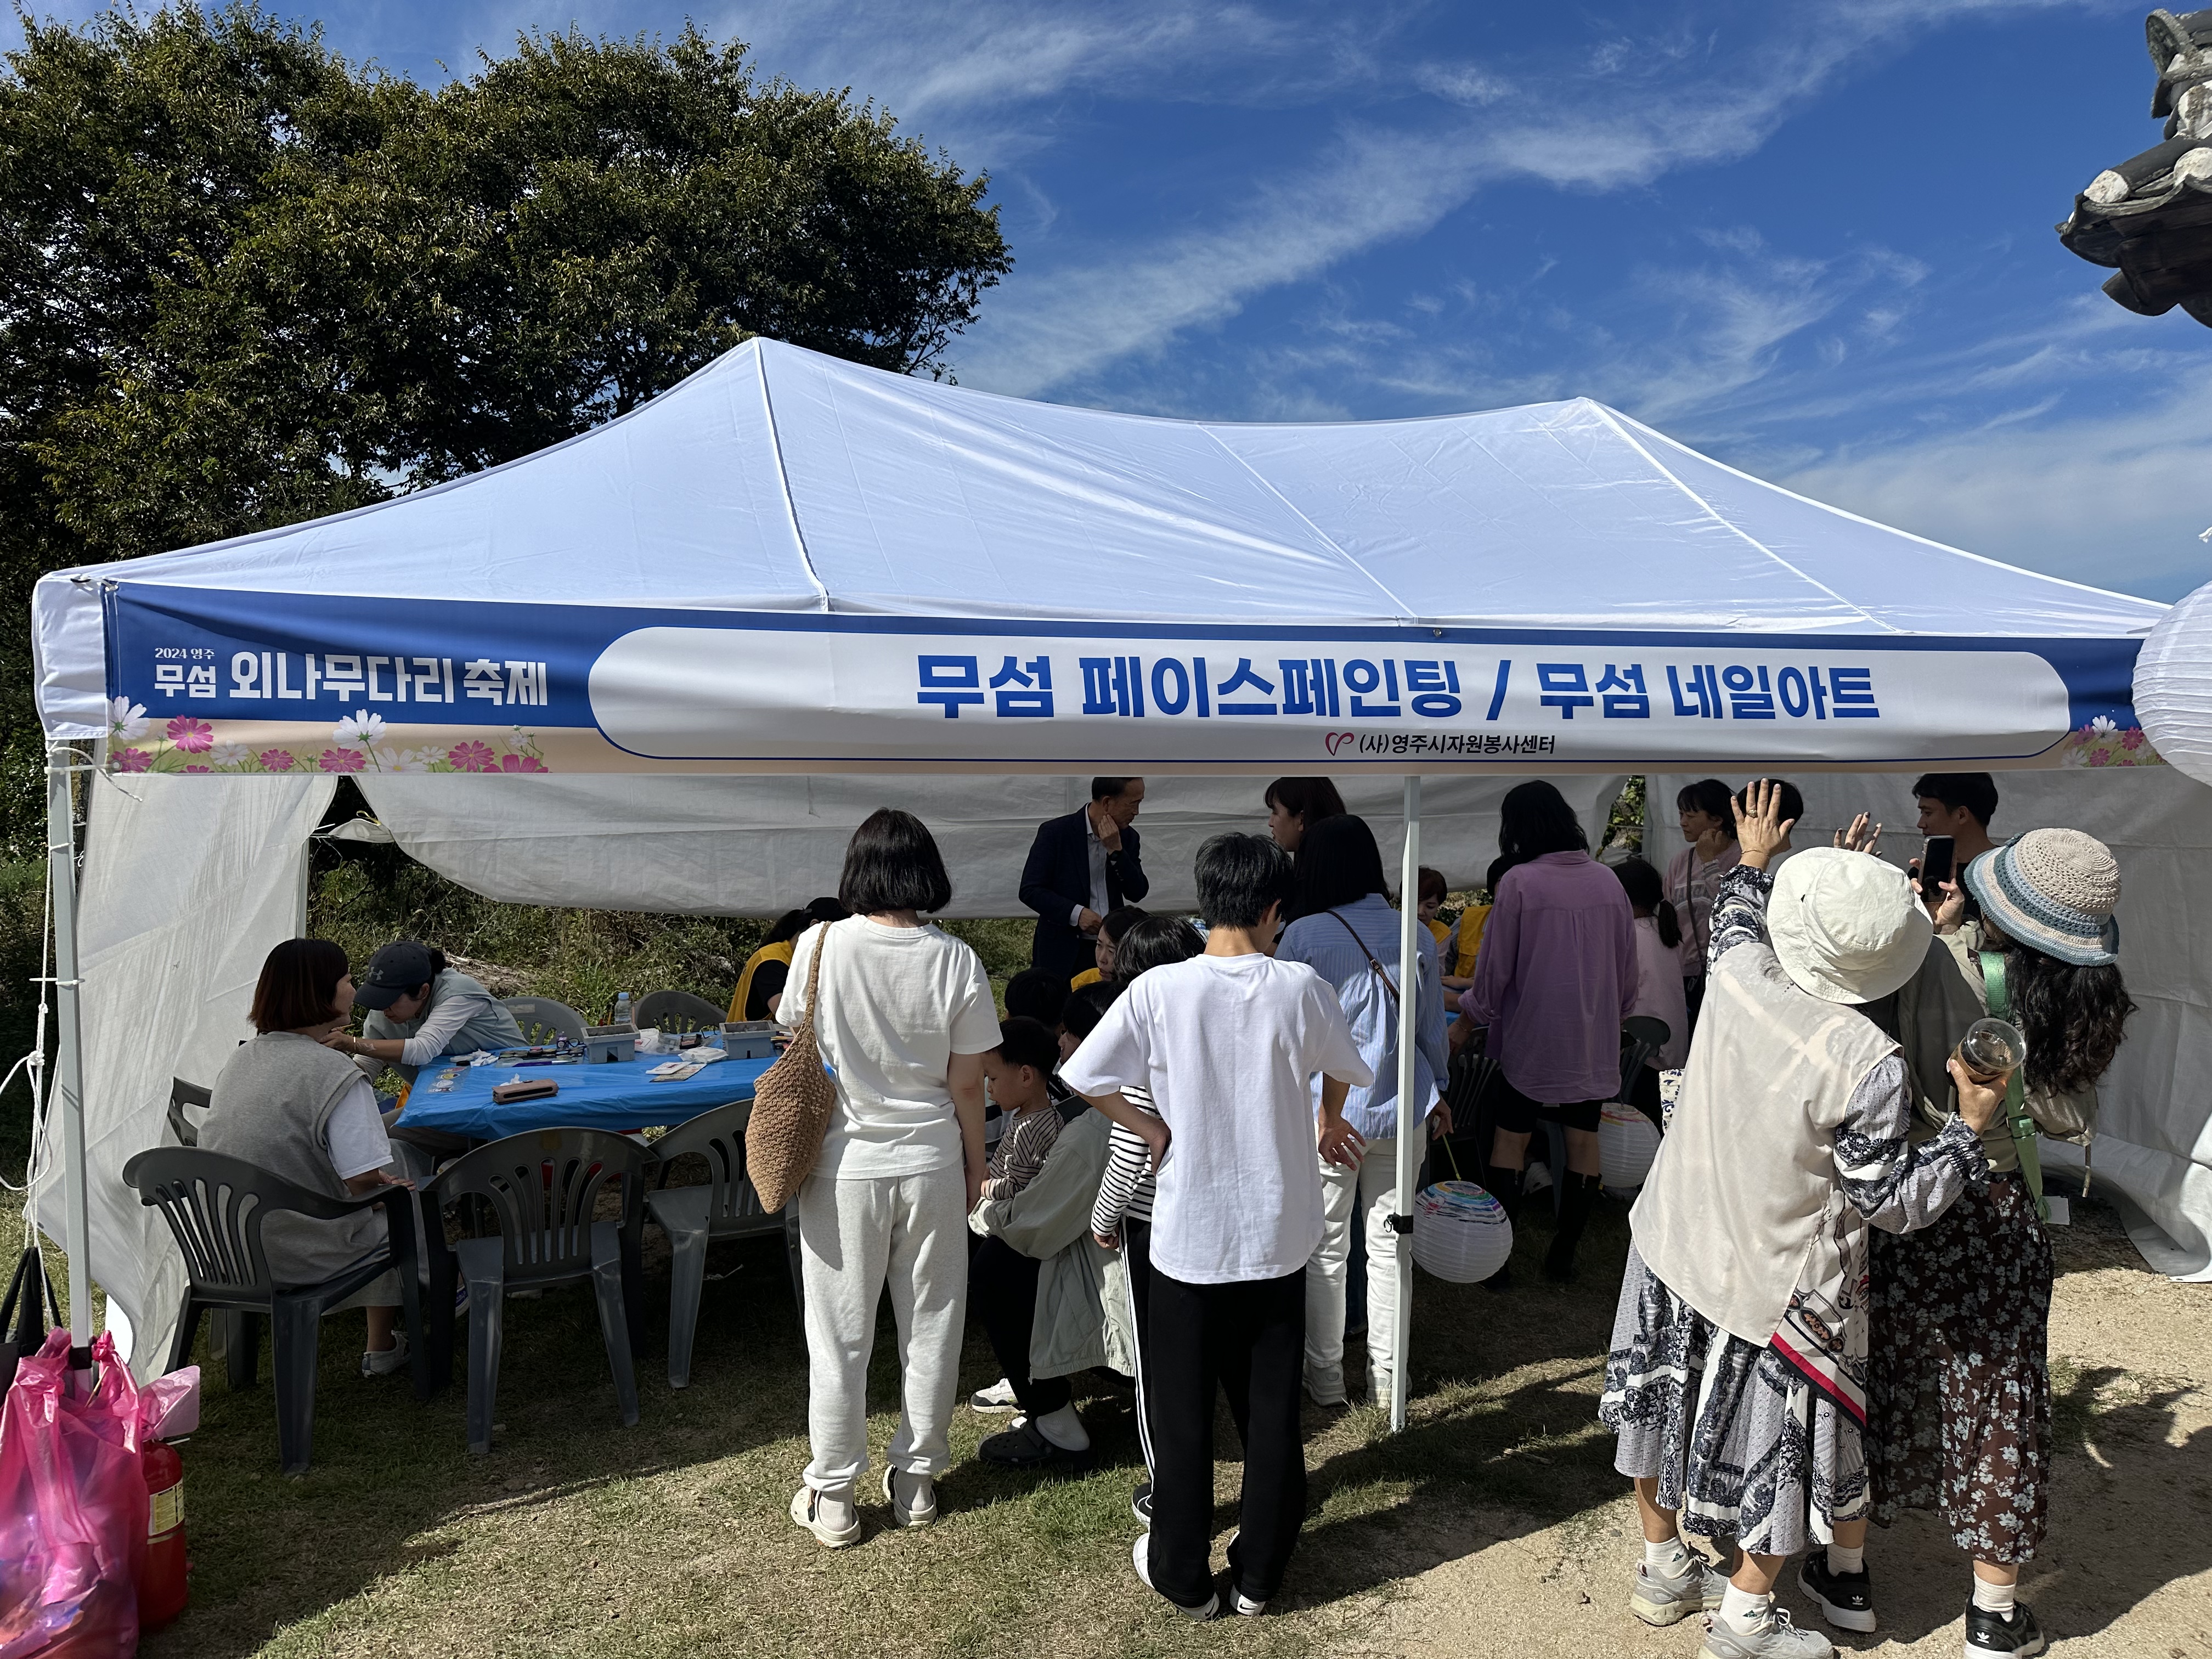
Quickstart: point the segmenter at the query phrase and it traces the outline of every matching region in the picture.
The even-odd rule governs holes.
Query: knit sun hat
[[[1780,964],[1794,983],[1813,996],[1835,1003],[1861,1004],[1877,1000],[1902,988],[1921,967],[1934,934],[1932,925],[1904,872],[1873,856],[1832,848],[1812,848],[1795,854],[1777,872],[1767,909],[1768,937]]]
[[[1964,884],[1987,919],[2008,938],[2064,962],[2081,966],[2106,965],[2118,960],[2113,917],[2121,893],[2118,866],[2108,848],[2091,836],[2073,829],[2036,830],[1972,861],[1964,873]]]

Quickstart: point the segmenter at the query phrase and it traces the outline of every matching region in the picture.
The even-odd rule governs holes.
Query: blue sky
[[[1796,7],[1644,0],[1636,5],[1008,3],[1006,0],[743,0],[689,12],[708,33],[750,41],[762,71],[872,98],[970,170],[988,170],[1018,264],[951,356],[963,383],[1024,396],[1172,415],[1258,420],[1381,419],[1589,394],[1738,466],[1854,510],[1997,558],[2157,598],[2178,598],[2212,573],[2212,333],[2179,312],[2145,320],[2113,306],[2051,230],[2094,173],[2157,142],[2140,3],[1886,0]],[[338,50],[429,81],[532,27],[673,33],[688,13],[635,0],[372,0],[320,12]]]

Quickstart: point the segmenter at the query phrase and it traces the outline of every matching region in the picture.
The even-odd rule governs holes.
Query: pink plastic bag
[[[92,1350],[100,1381],[89,1401],[70,1396],[69,1331],[55,1330],[37,1356],[23,1359],[0,1413],[0,1659],[129,1659],[139,1638],[136,1589],[148,1537],[149,1496],[141,1462],[142,1395],[106,1334],[95,1338]],[[168,1401],[147,1399],[143,1407],[158,1413]]]

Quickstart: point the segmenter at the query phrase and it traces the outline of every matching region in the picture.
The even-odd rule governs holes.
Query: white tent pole
[[[1410,775],[1404,781],[1404,843],[1401,864],[1399,1026],[1397,1036],[1397,1122],[1395,1196],[1392,1222],[1396,1247],[1396,1312],[1392,1332],[1390,1426],[1393,1432],[1402,1431],[1407,1420],[1413,1270],[1410,1237],[1412,1207],[1425,1115],[1416,1104],[1418,1006],[1420,981],[1418,968],[1419,843],[1421,778]]]
[[[58,1038],[58,1091],[63,1140],[63,1177],[69,1245],[69,1312],[73,1343],[79,1348],[88,1346],[92,1336],[88,1181],[83,1111],[75,835],[70,784],[73,752],[64,743],[50,745],[48,784],[49,863],[54,935],[54,984]]]

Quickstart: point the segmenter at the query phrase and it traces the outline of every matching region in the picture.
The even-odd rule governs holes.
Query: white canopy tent
[[[324,773],[359,775],[404,842],[511,892],[583,891],[649,908],[743,909],[779,907],[810,827],[821,774],[993,775],[1004,843],[1022,789],[1081,771],[1403,778],[1407,884],[1420,849],[1422,774],[1468,781],[1540,772],[1607,777],[1644,766],[1862,769],[2049,766],[2102,752],[2103,731],[2130,732],[2133,659],[2163,607],[2014,570],[1837,512],[1735,472],[1588,400],[1433,420],[1328,426],[1223,426],[1042,405],[904,379],[755,340],[623,420],[501,468],[349,514],[40,581],[33,604],[41,711],[56,748],[61,1130],[82,1137],[84,1061],[76,1042],[81,1000],[94,1049],[125,1029],[180,1057],[188,1014],[148,1032],[122,958],[81,966],[67,887],[65,764],[75,744],[162,820],[216,819],[215,842],[178,841],[200,897],[245,841],[295,832]],[[775,821],[758,851],[674,861],[709,881],[656,886],[676,848],[737,789]],[[88,1237],[82,1139],[70,1147],[69,1237]],[[485,780],[544,773],[726,775],[639,783]],[[497,844],[557,824],[520,875]],[[727,775],[777,772],[814,781],[736,786]],[[1416,1136],[1400,1135],[1401,1190],[1410,1188]],[[110,1187],[119,1155],[91,1168]]]

